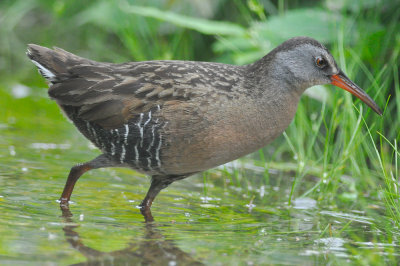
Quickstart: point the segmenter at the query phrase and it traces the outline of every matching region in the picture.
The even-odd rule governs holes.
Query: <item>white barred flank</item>
[[[141,143],[142,145],[143,137],[143,127],[140,126],[141,123],[143,118],[143,113],[140,113],[140,117],[139,121],[136,125],[138,126],[140,134]]]
[[[125,127],[124,142],[126,146],[127,144],[127,143],[129,132],[129,128],[128,124],[123,125],[125,126]]]
[[[121,150],[120,163],[122,164],[124,163],[125,157],[126,152],[125,147],[124,145],[121,146]]]
[[[139,154],[137,146],[137,143],[134,148],[135,150],[135,162],[138,166],[139,162]]]
[[[113,158],[120,163],[130,165],[134,168],[140,171],[155,173],[162,173],[162,162],[160,156],[163,139],[161,132],[163,128],[166,124],[154,116],[154,108],[148,112],[139,114],[136,118],[116,129],[111,129],[107,130],[96,124],[86,121],[85,124],[85,130],[89,139],[106,154]],[[158,105],[156,111],[160,109]]]
[[[159,157],[160,154],[160,150],[162,142],[162,136],[163,135],[159,134],[159,143],[156,149],[156,151],[155,158],[157,162],[157,166],[160,167],[161,167],[161,161]]]
[[[155,127],[157,126],[158,118],[155,122],[155,123],[152,127],[152,140],[149,145],[147,149],[147,152],[150,152],[150,150],[154,143],[155,137]]]
[[[115,154],[115,146],[113,142],[111,142],[111,155],[114,156]]]

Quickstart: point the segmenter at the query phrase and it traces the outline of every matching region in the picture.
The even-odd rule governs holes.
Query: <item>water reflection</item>
[[[110,252],[103,252],[92,248],[85,245],[84,242],[76,230],[80,225],[74,222],[73,215],[68,208],[61,208],[62,212],[62,216],[66,224],[63,228],[65,237],[72,247],[78,251],[87,258],[86,262],[79,263],[73,265],[129,265],[133,264],[146,265],[204,265],[195,259],[189,254],[180,249],[170,240],[167,241],[155,223],[143,223],[144,238],[140,241],[136,243],[129,243],[127,248],[122,249]]]

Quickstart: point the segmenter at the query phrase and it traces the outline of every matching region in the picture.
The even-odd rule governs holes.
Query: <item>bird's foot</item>
[[[147,205],[140,205],[140,210],[141,212],[144,217],[146,223],[153,222],[154,220],[154,219],[151,212],[150,207]]]
[[[69,199],[61,197],[59,200],[60,204],[60,208],[63,209],[69,209]]]
[[[151,212],[150,208],[142,207],[140,208],[141,212],[144,217],[146,223],[151,222],[155,221],[154,220],[154,219]]]
[[[62,216],[66,218],[67,217],[72,217],[72,213],[70,211],[69,207],[69,203],[68,199],[64,198],[60,198],[60,205],[59,205],[62,212]]]

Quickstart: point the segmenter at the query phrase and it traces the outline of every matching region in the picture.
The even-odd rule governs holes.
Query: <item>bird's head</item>
[[[296,37],[286,41],[276,48],[269,54],[269,58],[272,58],[274,71],[276,78],[283,80],[294,88],[303,91],[307,88],[316,85],[331,84],[348,91],[360,99],[376,112],[377,114],[382,115],[382,111],[366,92],[348,78],[338,66],[330,52],[319,42],[309,37]]]

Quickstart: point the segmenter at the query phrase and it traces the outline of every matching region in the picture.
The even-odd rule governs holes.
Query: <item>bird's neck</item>
[[[263,143],[268,143],[282,133],[286,129],[293,119],[301,96],[305,89],[301,83],[293,84],[292,80],[283,77],[276,73],[282,73],[272,61],[263,59],[255,63],[247,66],[247,73],[246,86],[250,93],[255,109],[258,114],[257,117],[258,123],[255,124],[258,128],[253,131],[259,134],[258,138],[263,139]]]
[[[302,76],[296,75],[296,73],[291,72],[290,68],[284,62],[280,62],[276,55],[277,54],[273,51],[254,63],[245,66],[247,75],[247,80],[250,84],[254,84],[253,88],[259,89],[261,94],[267,93],[267,95],[271,93],[278,94],[288,94],[299,99],[301,95],[307,88],[311,86],[307,80]]]

